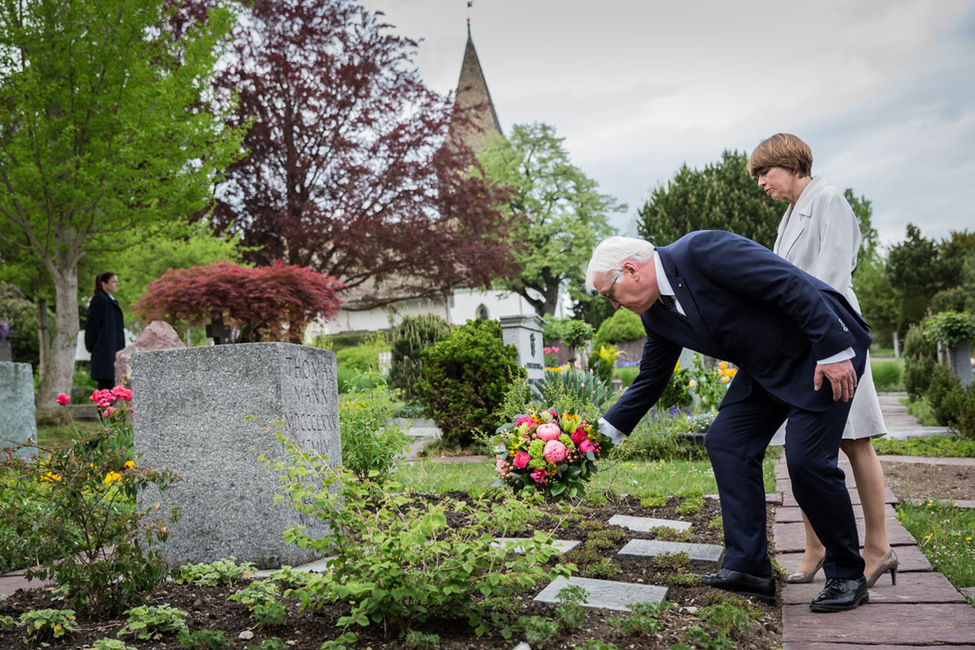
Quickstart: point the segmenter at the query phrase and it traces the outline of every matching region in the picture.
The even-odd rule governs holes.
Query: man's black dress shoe
[[[702,584],[734,592],[759,599],[767,603],[775,603],[775,582],[773,577],[763,577],[725,568],[721,568],[717,573],[701,576]]]
[[[828,578],[825,589],[812,600],[810,607],[813,612],[833,612],[850,610],[868,602],[869,598],[865,576],[858,579]]]

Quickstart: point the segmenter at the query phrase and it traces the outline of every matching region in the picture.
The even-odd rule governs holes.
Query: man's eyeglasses
[[[614,294],[614,290],[617,283],[621,278],[623,274],[622,269],[620,269],[613,282],[610,286],[605,292],[601,293],[594,289],[592,293],[593,297],[600,295],[610,301],[615,303],[616,299]]]

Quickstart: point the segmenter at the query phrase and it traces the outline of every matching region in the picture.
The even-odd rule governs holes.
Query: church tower
[[[499,135],[503,134],[471,36],[470,18],[467,22],[468,37],[458,84],[455,94],[455,120],[451,125],[447,137],[447,145],[454,147],[462,144],[475,151],[481,147],[488,136],[495,134]]]

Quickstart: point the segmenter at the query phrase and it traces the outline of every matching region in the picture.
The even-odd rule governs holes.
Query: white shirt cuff
[[[606,420],[601,417],[598,422],[600,432],[610,438],[614,445],[618,445],[627,437],[622,433]]]
[[[816,361],[819,364],[826,364],[835,363],[854,358],[856,355],[852,347],[850,347],[826,359]]]

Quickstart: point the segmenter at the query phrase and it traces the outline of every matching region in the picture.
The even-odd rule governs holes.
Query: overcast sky
[[[842,189],[848,187],[873,203],[873,223],[884,245],[903,242],[907,223],[916,223],[925,237],[940,240],[954,231],[975,229],[975,0],[820,0],[816,2],[697,0],[476,0],[469,9],[467,0],[366,0],[361,4],[383,12],[399,33],[421,41],[415,63],[428,86],[445,94],[456,89],[470,16],[472,36],[502,128],[509,134],[512,125],[544,121],[556,129],[573,161],[607,193],[630,205],[613,223],[625,234],[635,234],[635,214],[654,188],[668,182],[683,163],[695,169],[719,160],[724,149],[748,153],[764,138],[776,132],[794,132],[811,146],[814,157],[813,174]]]

